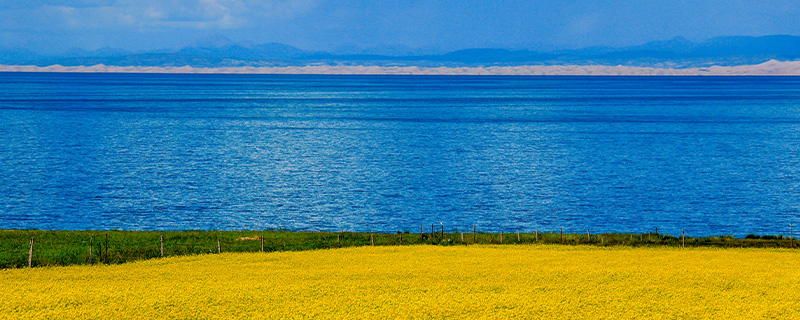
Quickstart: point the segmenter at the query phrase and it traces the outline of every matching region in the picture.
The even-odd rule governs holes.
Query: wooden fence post
[[[90,237],[89,257],[89,264],[92,265],[93,263],[92,259],[93,243],[93,237]]]
[[[34,239],[32,236],[30,239],[29,252],[28,267],[31,268],[32,266],[33,248],[34,243]]]
[[[374,238],[372,232],[370,235],[371,240],[371,244],[372,246],[376,245],[374,243]]]
[[[518,242],[521,242],[520,233],[518,229],[517,232],[516,230]]]
[[[591,238],[589,229],[587,229],[587,241],[591,241]]]
[[[538,236],[539,232],[538,234],[538,228],[536,228],[535,233],[535,239],[537,243],[539,241]]]
[[[163,236],[160,236],[160,255],[163,259],[164,255],[163,240]]]
[[[403,243],[403,235],[404,234],[400,233],[400,245],[404,244]]]
[[[423,225],[420,225],[420,240],[422,241],[424,238],[424,230]]]
[[[261,241],[261,252],[264,252],[264,237],[263,235],[259,238],[261,238],[260,241],[261,239],[260,243]]]
[[[221,245],[220,240],[221,239],[217,238],[217,243],[218,253],[221,253]]]
[[[476,231],[476,226],[474,223],[473,228],[473,243],[477,243],[476,238],[477,240],[476,236],[477,238]]]
[[[104,257],[105,255],[104,261],[105,259],[105,264],[108,264],[108,235],[106,232],[105,237],[105,252]]]
[[[564,241],[563,238],[563,227],[561,227],[560,230],[560,241],[563,246]]]
[[[340,234],[337,234],[337,246],[340,246]]]
[[[460,235],[461,235],[461,242],[464,243],[464,234],[462,231]]]
[[[504,243],[503,242],[503,231],[500,231],[500,244]]]
[[[685,228],[682,228],[682,247],[685,247]]]

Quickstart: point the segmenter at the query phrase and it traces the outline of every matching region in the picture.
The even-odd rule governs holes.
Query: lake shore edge
[[[107,264],[117,264],[163,257],[230,252],[270,252],[301,251],[366,246],[396,246],[419,245],[457,246],[462,245],[560,245],[568,246],[631,247],[770,248],[797,248],[798,244],[792,236],[774,235],[749,235],[743,239],[725,235],[701,237],[677,236],[655,233],[562,233],[558,231],[515,232],[509,233],[496,232],[437,230],[433,229],[416,233],[406,232],[389,233],[369,232],[318,232],[275,230],[249,231],[103,231],[97,230],[75,231],[40,230],[0,230],[0,269],[26,267]]]
[[[90,66],[69,66],[53,65],[49,66],[15,65],[0,65],[0,72],[61,73],[127,73],[180,74],[277,74],[298,75],[424,75],[515,76],[800,76],[800,61],[784,61],[770,60],[763,63],[754,65],[722,66],[714,66],[699,68],[676,68],[642,67],[618,65],[613,66],[603,65],[540,65],[506,66],[451,67],[385,66],[351,65],[343,66],[319,65],[275,67],[230,67],[208,68],[186,66],[174,67],[128,66],[110,66],[101,64]]]

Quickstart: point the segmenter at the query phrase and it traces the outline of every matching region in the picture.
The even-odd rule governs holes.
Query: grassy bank
[[[793,247],[798,245],[781,236],[749,237],[752,239],[739,239],[728,236],[698,238],[690,237],[684,238],[652,233],[642,234],[590,234],[530,233],[462,233],[447,233],[389,233],[254,231],[175,231],[163,232],[127,231],[53,231],[31,230],[0,230],[0,268],[24,267],[28,265],[30,241],[33,237],[33,266],[54,266],[99,264],[115,264],[161,257],[161,244],[163,238],[163,253],[164,257],[215,253],[222,252],[258,252],[295,251],[362,246],[389,246],[423,244],[440,245],[509,244],[523,244],[527,243],[606,246],[658,246],[679,247],[684,245],[688,247],[760,247],[764,248]]]
[[[255,253],[228,253],[165,258],[118,265],[88,266],[0,270],[0,291],[9,293],[0,302],[0,318],[23,319],[285,319],[293,318],[358,319],[535,319],[800,319],[800,272],[800,251],[783,249],[724,249],[708,248],[564,246],[558,245],[504,245],[444,246],[417,245],[413,246],[381,246],[295,252]]]

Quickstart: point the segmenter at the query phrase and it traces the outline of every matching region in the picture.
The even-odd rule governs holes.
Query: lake
[[[600,77],[228,75],[0,73],[0,229],[240,230],[286,228],[292,230],[419,231],[420,225],[442,224],[448,230],[520,231],[611,232],[658,232],[679,235],[684,227],[688,235],[788,234],[790,225],[800,222],[800,77]]]

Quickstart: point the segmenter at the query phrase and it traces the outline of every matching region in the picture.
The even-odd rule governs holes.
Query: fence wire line
[[[428,231],[423,224],[421,232],[375,233],[350,231],[332,232],[300,232],[265,230],[259,231],[192,231],[200,234],[183,234],[179,231],[168,231],[163,234],[156,231],[149,231],[145,234],[133,232],[126,238],[127,231],[91,231],[92,235],[70,240],[64,240],[70,236],[47,233],[60,231],[31,231],[8,230],[14,236],[5,235],[0,244],[3,260],[13,257],[10,261],[0,261],[0,268],[20,265],[23,258],[27,261],[29,250],[29,238],[34,237],[34,261],[57,265],[108,262],[118,263],[159,257],[163,238],[164,256],[176,256],[222,252],[286,251],[312,249],[376,245],[429,244],[487,244],[510,243],[597,244],[605,245],[622,244],[650,244],[675,245],[682,237],[657,233],[655,228],[644,233],[606,233],[592,234],[590,229],[583,233],[536,230],[536,232],[513,232],[509,233],[491,232],[456,229],[436,229],[436,224]],[[787,241],[794,248],[794,238],[790,231],[790,237],[769,238],[778,246],[790,247],[782,243]],[[280,238],[283,233],[298,236],[294,238]],[[628,242],[619,237],[630,237]],[[61,255],[61,260],[52,257]],[[471,236],[460,237],[459,234]]]

